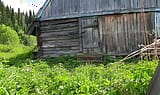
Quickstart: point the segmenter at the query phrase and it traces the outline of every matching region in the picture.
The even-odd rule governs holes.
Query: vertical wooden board
[[[127,52],[125,52],[126,48],[126,41],[125,34],[126,36],[125,31],[125,29],[124,22],[125,24],[124,19],[124,15],[122,15],[121,18],[121,22],[122,30],[121,28],[122,33],[123,45],[122,44],[123,50],[120,52],[125,53]]]
[[[121,0],[120,7],[121,10],[124,9],[124,0]]]
[[[145,0],[138,0],[138,8],[141,8],[139,9],[144,10],[145,6]]]
[[[125,3],[125,9],[130,9],[131,8],[130,1],[132,0],[127,0],[123,3]]]
[[[124,16],[124,26],[125,38],[125,44],[126,42],[125,46],[126,48],[125,52],[129,52],[128,48],[129,50],[128,37],[128,32],[127,19],[127,15],[126,14],[122,15]]]
[[[99,1],[96,0],[95,3],[95,11],[97,12],[99,9]]]
[[[149,38],[151,44],[152,43],[155,37],[155,12],[150,12],[152,13],[148,13],[147,18],[148,23],[147,24],[147,29],[151,35],[150,36]]]
[[[155,30],[157,37],[160,37],[160,13],[156,12],[155,15]]]
[[[134,35],[135,46],[136,44],[138,48],[138,38],[137,37],[138,33],[136,32],[138,32],[137,25],[138,24],[137,21],[137,13],[134,13],[133,18],[134,22],[133,23],[133,30],[135,34]]]
[[[142,30],[142,13],[138,13],[138,19],[139,17],[138,21],[139,20],[138,24],[139,32],[138,30],[139,38],[138,37],[139,44],[144,44],[143,41],[144,43],[144,39],[143,35],[144,37]]]
[[[121,26],[121,17],[119,16],[116,17],[116,21],[118,22],[116,23],[115,27],[116,27],[115,30],[117,30],[117,32],[115,38],[117,40],[117,43],[115,43],[116,44],[116,50],[117,50],[116,53],[120,53],[121,52],[121,47],[122,47],[122,40],[121,37],[122,37],[122,34],[121,34],[121,27],[123,27]],[[116,29],[117,28],[117,29]]]
[[[56,7],[58,8],[58,15],[62,15],[63,7],[61,6]],[[62,0],[58,1],[58,5],[61,5],[62,1],[60,1]],[[51,7],[51,6],[50,5],[50,7]]]
[[[80,41],[80,52],[83,52],[83,47],[82,34],[82,25],[81,18],[78,19],[79,27],[79,38],[80,36],[79,41],[80,39],[79,43]]]
[[[133,8],[137,8],[137,0],[133,0]]]
[[[137,0],[137,8],[139,8],[144,9],[140,6],[143,6],[143,0]]]
[[[106,50],[107,54],[109,51],[109,45],[107,36],[110,37],[108,34],[110,33],[108,33],[109,31],[109,27],[110,27],[107,23],[109,22],[106,15],[105,17],[104,15],[103,26],[104,37]]]
[[[108,38],[106,35],[106,37],[108,41],[108,45],[110,48],[109,49],[110,51],[108,52],[112,52],[113,50],[113,45],[112,32],[112,25],[113,27],[112,17],[110,15],[108,19],[107,17],[108,23],[107,21],[107,25],[109,25],[108,29],[109,27],[109,30],[107,32],[109,36]]]
[[[145,30],[145,23],[144,25],[145,21],[145,14],[143,12],[141,15],[141,28],[143,40],[142,44],[143,42],[146,46],[147,44],[147,32]]]
[[[128,52],[127,49],[128,45],[127,40],[128,40],[127,38],[127,34],[126,30],[127,32],[126,19],[125,14],[123,14],[123,27],[124,31],[123,29],[124,37],[124,42],[125,40],[124,44],[125,43],[124,47],[125,46],[124,52],[127,53]]]
[[[144,4],[143,2],[144,6],[144,8],[147,8],[147,1],[149,0],[144,0]]]
[[[121,10],[121,0],[116,0],[117,4],[117,10]]]
[[[107,0],[109,1],[109,5],[108,10],[112,10],[112,1],[114,0]]]
[[[113,32],[112,35],[114,43],[113,42],[114,50],[113,52],[118,52],[117,49],[118,38],[117,37],[117,32],[119,35],[119,33],[115,27],[117,26],[117,21],[118,15],[115,15],[115,17],[113,17],[113,21],[112,32]]]
[[[90,0],[86,0],[88,1],[85,1],[85,6],[83,6],[85,9],[85,14],[87,11],[87,13],[92,10],[90,9],[91,5]]]
[[[121,49],[120,53],[123,53],[124,51],[125,46],[125,42],[124,37],[125,39],[124,35],[124,31],[123,22],[123,16],[121,14],[120,19],[120,24],[121,28],[120,30],[121,32],[120,33],[121,37],[120,35],[121,40],[121,44],[120,47],[121,45]]]
[[[147,45],[146,38],[146,31],[144,29],[144,16],[145,18],[144,13],[140,13],[140,15],[141,21],[140,19],[141,23],[140,21],[141,32],[141,36],[142,40],[140,39],[138,40],[141,40],[143,44]]]
[[[111,19],[110,16],[105,16],[105,26],[104,24],[105,28],[104,26],[105,33],[105,37],[106,43],[105,44],[107,48],[107,52],[110,52],[111,50],[111,42],[112,44],[111,39],[111,34],[110,36],[111,28],[111,24],[108,23],[111,23]]]
[[[129,16],[131,16],[131,28],[132,34],[131,38],[132,42],[132,46],[134,51],[138,49],[137,47],[139,46],[136,44],[136,39],[135,38],[136,32],[134,30],[134,24],[135,20],[134,19],[134,15],[135,13]]]
[[[129,48],[128,46],[129,51],[132,51],[132,46],[131,43],[132,45],[131,36],[132,36],[131,33],[132,35],[131,28],[130,17],[128,13],[127,15],[127,24],[128,32],[127,30],[128,34],[128,44]]]
[[[103,10],[103,1],[105,0],[99,0],[99,11],[102,12]]]
[[[102,49],[102,53],[106,53],[105,40],[104,36],[105,38],[105,32],[103,28],[105,24],[104,25],[105,21],[104,23],[105,19],[104,16],[99,16],[98,21],[99,28],[100,36],[100,42]]]
[[[89,2],[90,6],[90,9],[92,9],[88,11],[93,12],[94,12],[95,8],[96,7],[92,4],[95,4],[95,0],[92,0],[92,3]]]
[[[94,46],[96,46],[95,50],[92,52],[97,53],[101,53],[101,49],[100,45],[101,47],[100,42],[100,34],[98,33],[100,33],[97,27],[93,28],[92,32],[93,30],[93,42]]]
[[[134,0],[130,0],[131,9],[132,8],[134,8]]]
[[[137,21],[136,20],[137,30],[137,38],[136,36],[137,40],[137,44],[141,44],[141,41],[138,40],[141,38],[140,31],[140,17],[139,13],[136,13]]]
[[[52,5],[52,10],[56,10],[55,11],[56,12],[51,15],[55,14],[54,15],[55,17],[58,16],[58,0],[54,0],[53,7]],[[53,11],[53,12],[54,12],[54,11]]]
[[[148,18],[147,20],[148,14],[149,13],[144,13],[144,23],[143,21],[144,25],[145,37],[146,43],[147,45],[150,44],[149,41],[150,31],[147,30],[147,23],[149,23]]]
[[[99,41],[101,42],[99,42],[101,49],[102,53],[104,53],[103,47],[104,49],[103,41],[103,37],[102,39],[103,35],[102,32],[103,34],[102,30],[102,26],[103,28],[102,23],[102,16],[101,16],[99,17],[98,18],[98,25],[99,37]]]
[[[157,5],[157,4],[156,0],[152,0],[152,8],[156,7]]]
[[[82,2],[85,0],[80,0],[80,13],[84,13],[84,7],[82,6],[86,5],[84,3],[86,2]]]
[[[118,9],[118,4],[117,0],[113,0],[113,4],[114,10]]]
[[[160,0],[157,0],[157,7],[159,7],[160,5]]]
[[[113,43],[114,51],[112,52],[117,53],[119,51],[119,47],[118,49],[119,45],[119,38],[118,40],[119,36],[118,38],[119,34],[118,27],[118,16],[116,15],[114,15],[113,20],[111,23],[115,24],[112,26],[113,32],[112,30],[112,35],[114,42]]]
[[[109,10],[109,0],[102,0],[103,2],[102,1],[103,5],[103,11]]]
[[[109,17],[111,18],[111,23],[110,21],[111,25],[110,28],[111,26],[110,36],[111,34],[111,47],[112,47],[111,51],[114,52],[116,51],[115,46],[114,42],[115,44],[115,38],[114,40],[115,35],[114,32],[115,34],[114,27],[114,17],[113,16]]]

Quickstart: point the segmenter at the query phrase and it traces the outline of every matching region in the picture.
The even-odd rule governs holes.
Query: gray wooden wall
[[[78,53],[82,52],[84,53],[105,54],[105,53],[113,55],[126,55],[140,48],[137,46],[142,44],[146,45],[152,42],[155,36],[155,28],[157,27],[158,30],[158,25],[154,25],[160,21],[158,18],[156,21],[155,17],[157,17],[157,13],[147,12],[149,13],[138,13],[124,14],[108,15],[104,16],[88,17],[78,18],[68,19],[54,20],[42,21],[40,24],[40,31],[38,34],[38,40],[40,49],[39,50],[39,55],[45,57],[47,56],[56,57],[62,54],[76,55]]]
[[[154,34],[155,34],[153,30],[154,30],[154,14],[150,12],[151,13],[139,13],[125,14],[115,15],[101,16],[99,20],[99,27],[101,35],[101,40],[104,53],[105,52],[114,55],[127,55],[127,54],[136,50],[139,49],[138,45],[142,45],[140,44],[146,45],[152,42],[154,38]]]
[[[63,20],[58,20],[44,21],[40,23],[40,31],[39,39],[41,40],[42,44],[39,44],[39,54],[41,57],[45,57],[49,56],[52,57],[56,57],[62,54],[68,54],[73,55],[79,52],[80,50],[79,33],[78,19],[67,19]]]
[[[153,11],[152,9],[156,8],[160,8],[160,0],[51,0],[51,1],[48,6],[44,11],[41,17],[41,20],[49,19],[66,18],[77,17],[84,16],[101,15],[108,14],[112,14],[122,12],[135,12],[135,10],[140,10],[139,12],[144,10],[149,9],[148,11]]]

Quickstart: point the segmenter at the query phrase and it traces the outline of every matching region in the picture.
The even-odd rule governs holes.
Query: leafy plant
[[[18,61],[17,62],[22,64],[21,66],[17,66],[15,65],[9,66],[5,64],[1,63],[0,66],[0,88],[4,88],[0,90],[0,95],[4,95],[7,93],[10,95],[144,95],[148,87],[151,78],[154,72],[157,65],[157,61],[140,61],[136,64],[128,63],[127,64],[123,63],[120,64],[114,63],[106,65],[100,64],[102,65],[97,66],[93,64],[81,64],[79,61],[79,65],[74,66],[76,67],[69,66],[74,62],[75,58],[68,59],[64,57],[59,57],[61,58],[54,59],[50,59],[50,61],[42,60],[21,59],[21,61],[18,59],[14,59]],[[48,62],[52,62],[52,65],[48,65]],[[71,62],[69,63],[65,63],[63,62]]]
[[[4,25],[0,25],[0,44],[6,45],[10,45],[10,46],[14,47],[18,46],[20,42],[18,34],[15,32],[17,31],[15,31],[9,27]]]

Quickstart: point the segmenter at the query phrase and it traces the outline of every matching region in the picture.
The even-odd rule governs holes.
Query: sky
[[[14,8],[14,9],[17,13],[18,9],[19,7],[21,10],[21,12],[25,12],[29,10],[34,10],[36,12],[41,8],[45,1],[46,0],[1,0],[3,1],[5,5],[12,6],[10,7]]]

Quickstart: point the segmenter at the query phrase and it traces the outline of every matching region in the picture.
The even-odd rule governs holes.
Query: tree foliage
[[[0,25],[0,44],[6,45],[10,45],[14,47],[18,45],[19,45],[20,42],[19,37],[16,31],[15,31],[9,27],[4,25]]]
[[[20,8],[18,8],[18,12],[15,12],[14,9],[8,6],[5,6],[3,2],[0,0],[0,24],[4,24],[11,27],[15,30],[18,31],[22,29],[22,30],[26,31],[28,26],[29,26],[29,24],[33,21],[34,17],[34,11],[33,13],[30,9],[29,14],[28,16],[28,12],[24,13],[25,12],[21,12]]]

